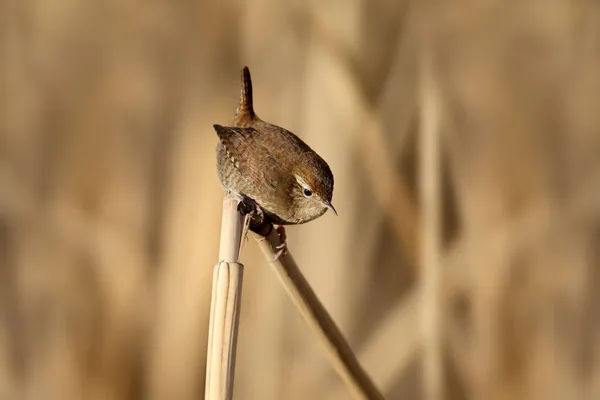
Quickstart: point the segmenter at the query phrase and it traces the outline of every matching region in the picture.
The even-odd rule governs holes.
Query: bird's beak
[[[336,216],[338,215],[334,207],[331,203],[332,202],[326,201],[324,203],[328,209],[332,211]]]

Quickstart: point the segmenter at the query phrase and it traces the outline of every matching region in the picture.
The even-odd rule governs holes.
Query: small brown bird
[[[336,209],[331,205],[334,182],[333,175],[327,163],[311,148],[293,133],[281,127],[261,120],[254,111],[253,106],[251,77],[248,67],[243,67],[241,75],[241,89],[240,104],[236,111],[232,126],[213,125],[220,140],[217,149],[217,165],[219,178],[224,189],[240,199],[248,199],[254,202],[271,222],[280,225],[302,224],[318,218],[329,209],[337,215]]]

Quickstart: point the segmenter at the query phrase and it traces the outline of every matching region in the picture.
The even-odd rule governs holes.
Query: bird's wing
[[[275,191],[281,188],[282,184],[281,179],[282,175],[278,161],[261,140],[260,133],[253,128],[226,127],[218,125],[214,125],[215,130],[230,159],[234,166],[249,183],[265,190],[271,190]]]

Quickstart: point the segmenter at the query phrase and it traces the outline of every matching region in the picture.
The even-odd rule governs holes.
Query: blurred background
[[[371,376],[389,399],[424,399],[430,385],[440,386],[446,399],[600,399],[600,3],[591,0],[445,1],[355,0],[351,1],[201,0],[161,1],[0,0],[0,399],[202,399],[212,270],[217,258],[223,192],[216,176],[214,123],[229,124],[238,105],[240,68],[248,64],[253,77],[256,114],[297,134],[327,160],[335,175],[334,204],[340,216],[329,213],[309,224],[287,228],[289,250]],[[242,249],[245,271],[235,386],[235,399],[351,399],[348,391],[331,367],[319,343],[301,318],[251,238]],[[443,386],[423,366],[424,354],[443,371]],[[423,334],[421,314],[436,319],[432,337]]]

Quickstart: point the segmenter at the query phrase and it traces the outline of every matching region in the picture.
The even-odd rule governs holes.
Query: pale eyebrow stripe
[[[295,175],[294,174],[295,178],[300,185],[304,187],[309,187],[309,186],[299,175]]]

